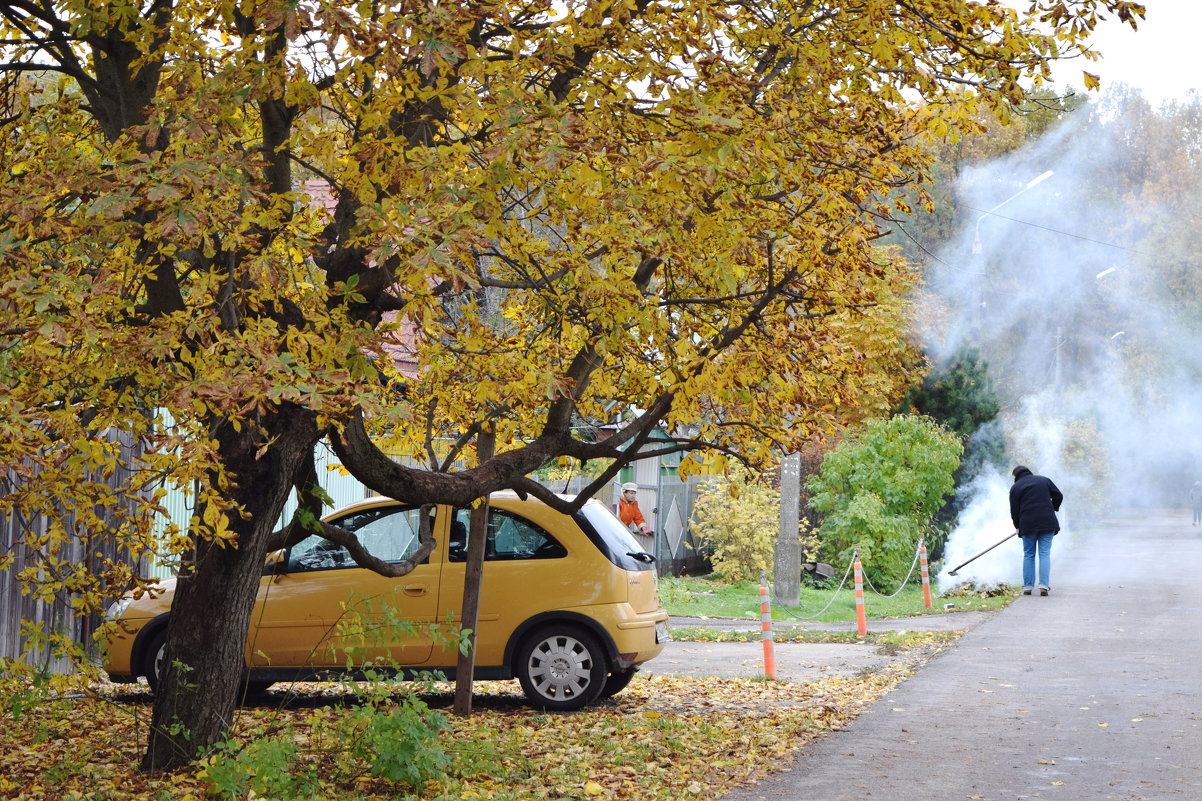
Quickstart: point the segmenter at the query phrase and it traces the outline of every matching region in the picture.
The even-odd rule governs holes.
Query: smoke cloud
[[[1063,554],[1073,530],[1125,507],[1185,507],[1189,487],[1202,477],[1202,371],[1194,237],[1184,233],[1197,217],[1202,187],[1168,173],[1176,168],[1155,158],[1156,146],[1171,155],[1185,152],[1186,141],[1164,147],[1165,130],[1149,141],[1150,108],[1129,96],[1124,102],[1083,109],[1028,147],[994,163],[967,169],[960,176],[959,208],[965,211],[957,236],[928,269],[928,284],[940,308],[929,310],[931,318],[950,320],[926,346],[936,359],[949,360],[970,347],[981,353],[1003,406],[1002,419],[1010,465],[1023,464],[1055,481],[1065,496],[1054,554]],[[1007,470],[983,472],[965,488],[971,500],[946,548],[945,565],[953,567],[1012,533],[1007,496],[1011,480]],[[1022,544],[1015,538],[948,578],[946,566],[937,581],[942,589],[962,581],[1018,583]]]

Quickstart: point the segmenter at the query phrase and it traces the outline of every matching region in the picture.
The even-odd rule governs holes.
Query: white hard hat
[[[621,488],[622,492],[631,491],[638,492],[638,487],[637,483],[632,482],[628,482],[623,484]]]

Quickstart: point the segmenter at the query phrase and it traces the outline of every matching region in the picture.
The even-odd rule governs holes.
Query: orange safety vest
[[[629,528],[634,523],[634,528],[640,531],[645,525],[645,520],[639,508],[637,501],[632,502],[628,502],[623,498],[619,498],[619,520]]]

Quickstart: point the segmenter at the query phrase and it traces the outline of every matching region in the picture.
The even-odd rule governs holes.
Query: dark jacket
[[[1027,536],[1048,532],[1058,532],[1060,528],[1055,512],[1059,510],[1064,496],[1051,480],[1043,476],[1033,474],[1028,470],[1021,470],[1016,477],[1009,494],[1012,521],[1020,536]]]

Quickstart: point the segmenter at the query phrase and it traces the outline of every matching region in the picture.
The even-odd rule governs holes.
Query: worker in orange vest
[[[637,483],[629,482],[622,485],[618,506],[618,514],[621,521],[634,533],[646,536],[652,536],[654,532],[647,527],[636,498],[638,487]]]

